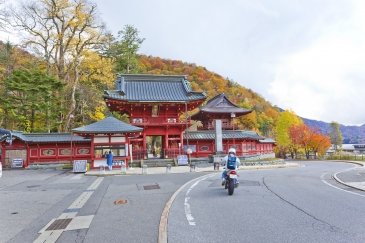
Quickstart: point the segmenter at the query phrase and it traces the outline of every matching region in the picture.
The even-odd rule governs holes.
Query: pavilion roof
[[[196,92],[192,91],[190,84],[185,75],[158,75],[136,74],[122,74],[124,75],[119,75],[116,81],[116,90],[108,90],[104,91],[104,99],[113,99],[131,102],[179,102],[183,103],[191,101],[204,100],[207,98],[204,92]]]
[[[17,131],[12,131],[11,133],[13,138],[17,138],[27,143],[68,143],[71,141],[76,143],[79,142],[87,142],[91,140],[74,134],[68,133],[25,133]]]
[[[231,116],[231,114],[235,114],[236,117],[244,115],[249,113],[253,111],[252,110],[241,108],[236,105],[229,100],[224,93],[222,93],[209,100],[206,105],[205,105],[201,107],[200,108],[199,112],[195,114],[191,117],[193,120],[201,120],[204,116],[205,113],[224,114]]]
[[[94,123],[88,125],[73,129],[72,131],[79,133],[97,134],[98,133],[118,133],[135,132],[139,132],[143,130],[143,128],[137,127],[124,122],[117,119],[115,117],[109,116],[104,119]]]
[[[251,131],[239,130],[223,130],[222,133],[222,138],[223,140],[228,139],[246,139],[259,140],[263,140],[264,138],[256,133],[256,132]],[[184,139],[199,140],[214,140],[216,135],[214,130],[202,130],[198,131],[185,131],[184,135]]]

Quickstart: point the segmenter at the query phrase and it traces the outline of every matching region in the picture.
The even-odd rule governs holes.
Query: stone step
[[[165,167],[169,164],[174,167],[175,163],[173,159],[162,159],[158,160],[154,159],[155,160],[143,160],[142,164],[145,165],[147,165],[147,167]]]

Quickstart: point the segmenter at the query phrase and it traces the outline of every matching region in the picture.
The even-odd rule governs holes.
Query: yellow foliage
[[[105,110],[105,106],[101,105],[96,107],[94,113],[90,113],[89,115],[91,119],[97,121],[101,120],[105,118],[104,112]]]
[[[83,60],[81,64],[82,73],[81,82],[88,84],[93,84],[97,86],[105,87],[106,86],[111,88],[115,79],[115,75],[113,71],[113,62],[111,58],[102,57],[98,53],[90,51],[83,51]]]

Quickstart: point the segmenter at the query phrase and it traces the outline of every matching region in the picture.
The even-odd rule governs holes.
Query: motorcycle
[[[238,176],[236,172],[236,170],[230,170],[226,172],[228,173],[227,174],[225,180],[225,189],[228,189],[228,195],[232,195],[234,192],[234,187],[235,189],[238,185]]]

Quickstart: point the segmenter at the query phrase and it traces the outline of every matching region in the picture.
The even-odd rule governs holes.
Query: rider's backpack
[[[230,157],[229,155],[227,162],[227,169],[233,170],[236,169],[236,157]]]

